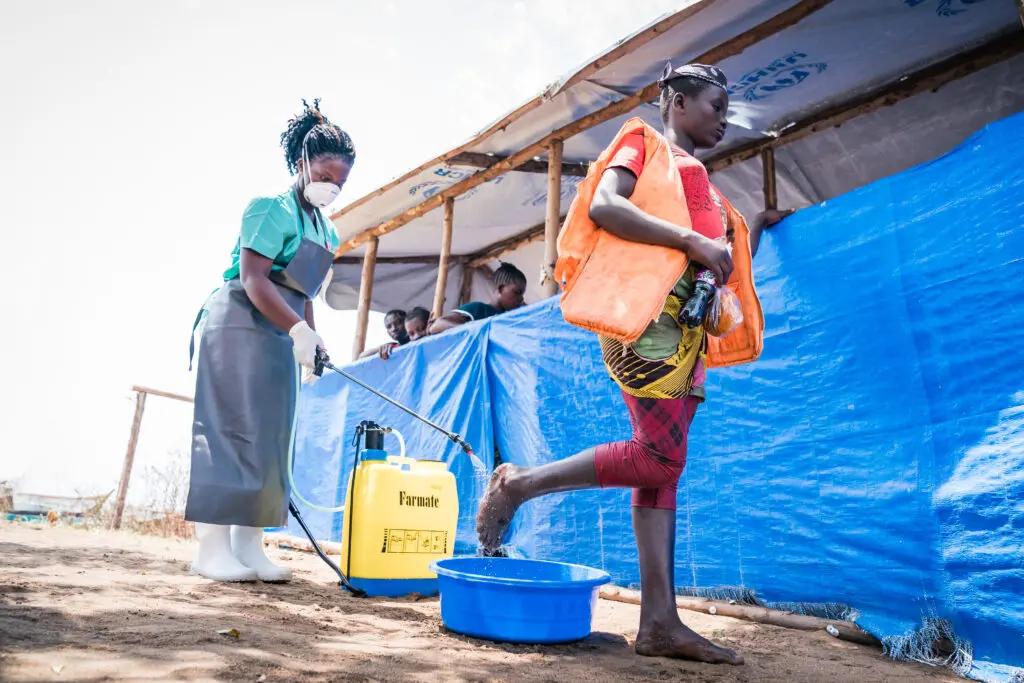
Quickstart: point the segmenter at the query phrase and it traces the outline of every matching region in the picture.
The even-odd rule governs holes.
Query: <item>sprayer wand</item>
[[[458,446],[468,455],[474,456],[473,448],[459,435],[447,430],[428,419],[380,392],[357,378],[333,365],[324,350],[318,347],[316,353],[314,373],[317,377],[321,376],[325,368],[331,370],[368,391],[444,435]]]

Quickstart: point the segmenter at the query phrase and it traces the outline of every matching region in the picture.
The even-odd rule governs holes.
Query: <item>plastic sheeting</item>
[[[792,26],[718,63],[731,82],[729,129],[721,145],[700,155],[720,154],[754,140],[771,137],[791,123],[1008,32],[1021,32],[1020,20],[1013,0],[861,0],[831,3]],[[787,206],[804,207],[844,193],[938,155],[983,125],[1024,108],[1024,59],[1019,57],[967,77],[956,83],[778,149],[776,160],[780,200]],[[566,124],[617,101],[659,79],[665,61],[682,64],[797,4],[795,0],[716,0],[638,48],[603,58],[596,71],[566,77],[546,90],[544,102],[527,112],[517,110],[500,130],[474,139],[468,149],[478,153],[510,154]],[[453,255],[471,254],[544,222],[547,190],[545,174],[510,172],[456,198]],[[343,239],[397,215],[476,172],[476,168],[447,166],[439,159],[334,221]],[[375,311],[423,305],[419,292],[431,289],[435,280],[430,272],[411,264],[377,272],[374,289]],[[380,239],[378,257],[437,254],[442,236],[442,211],[434,210]],[[564,159],[580,162],[596,159],[628,116],[640,116],[660,129],[660,115],[656,105],[646,104],[564,141]],[[737,208],[751,217],[761,206],[761,161],[754,159],[716,175],[714,181],[736,200]],[[327,302],[336,309],[356,307],[360,264],[341,264],[335,270],[337,282],[327,293]],[[525,268],[531,286],[528,295],[539,295],[540,259]],[[562,208],[565,212],[579,179],[565,177],[562,188]]]
[[[675,576],[678,587],[746,586],[771,601],[848,604],[860,613],[858,623],[883,639],[911,635],[929,618],[948,619],[957,635],[973,644],[974,674],[998,678],[999,665],[1024,666],[1024,357],[1019,346],[1024,302],[1024,113],[983,129],[944,157],[795,214],[765,238],[755,266],[768,330],[764,356],[755,364],[709,373],[708,396],[692,427],[688,464],[680,485]],[[461,431],[486,455],[495,443],[503,459],[521,465],[541,465],[603,442],[630,436],[622,397],[603,369],[596,338],[563,322],[554,299],[403,349],[389,362],[371,361],[354,369],[361,377]],[[307,496],[341,501],[350,452],[338,453],[358,419],[375,418],[403,429],[413,456],[436,455],[454,463],[460,484],[460,542],[472,543],[472,517],[480,487],[444,440],[361,392],[330,377],[304,396],[296,478]],[[576,562],[605,569],[622,585],[639,581],[627,491],[605,490],[551,496],[528,503],[515,520],[510,543],[527,556]],[[313,516],[317,532],[338,539],[339,519]]]

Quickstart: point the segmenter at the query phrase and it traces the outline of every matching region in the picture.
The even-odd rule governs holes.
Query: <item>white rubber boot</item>
[[[261,581],[274,583],[290,581],[292,575],[291,569],[274,565],[265,554],[263,542],[263,529],[259,527],[253,527],[231,526],[231,546],[235,558],[247,567],[255,571]]]
[[[238,561],[232,553],[230,526],[201,523],[195,523],[196,531],[199,543],[199,547],[196,558],[191,567],[191,572],[216,581],[231,582],[248,582],[257,580],[257,572]]]

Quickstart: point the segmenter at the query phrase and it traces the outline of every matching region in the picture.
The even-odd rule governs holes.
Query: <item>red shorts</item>
[[[639,398],[623,393],[633,427],[633,438],[629,441],[605,444],[596,448],[595,460],[598,482],[601,487],[633,487],[632,506],[674,510],[677,506],[677,485],[685,465],[689,427],[699,405],[700,400],[692,396],[681,399],[659,399]]]

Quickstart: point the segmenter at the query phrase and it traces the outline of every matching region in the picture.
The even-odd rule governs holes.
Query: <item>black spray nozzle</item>
[[[321,348],[317,346],[315,354],[314,367],[313,374],[318,377],[321,377],[325,368],[330,366],[330,360],[325,351]]]
[[[474,453],[472,447],[459,435],[455,433],[448,434],[451,441],[455,443],[467,454],[471,456],[475,454]]]

